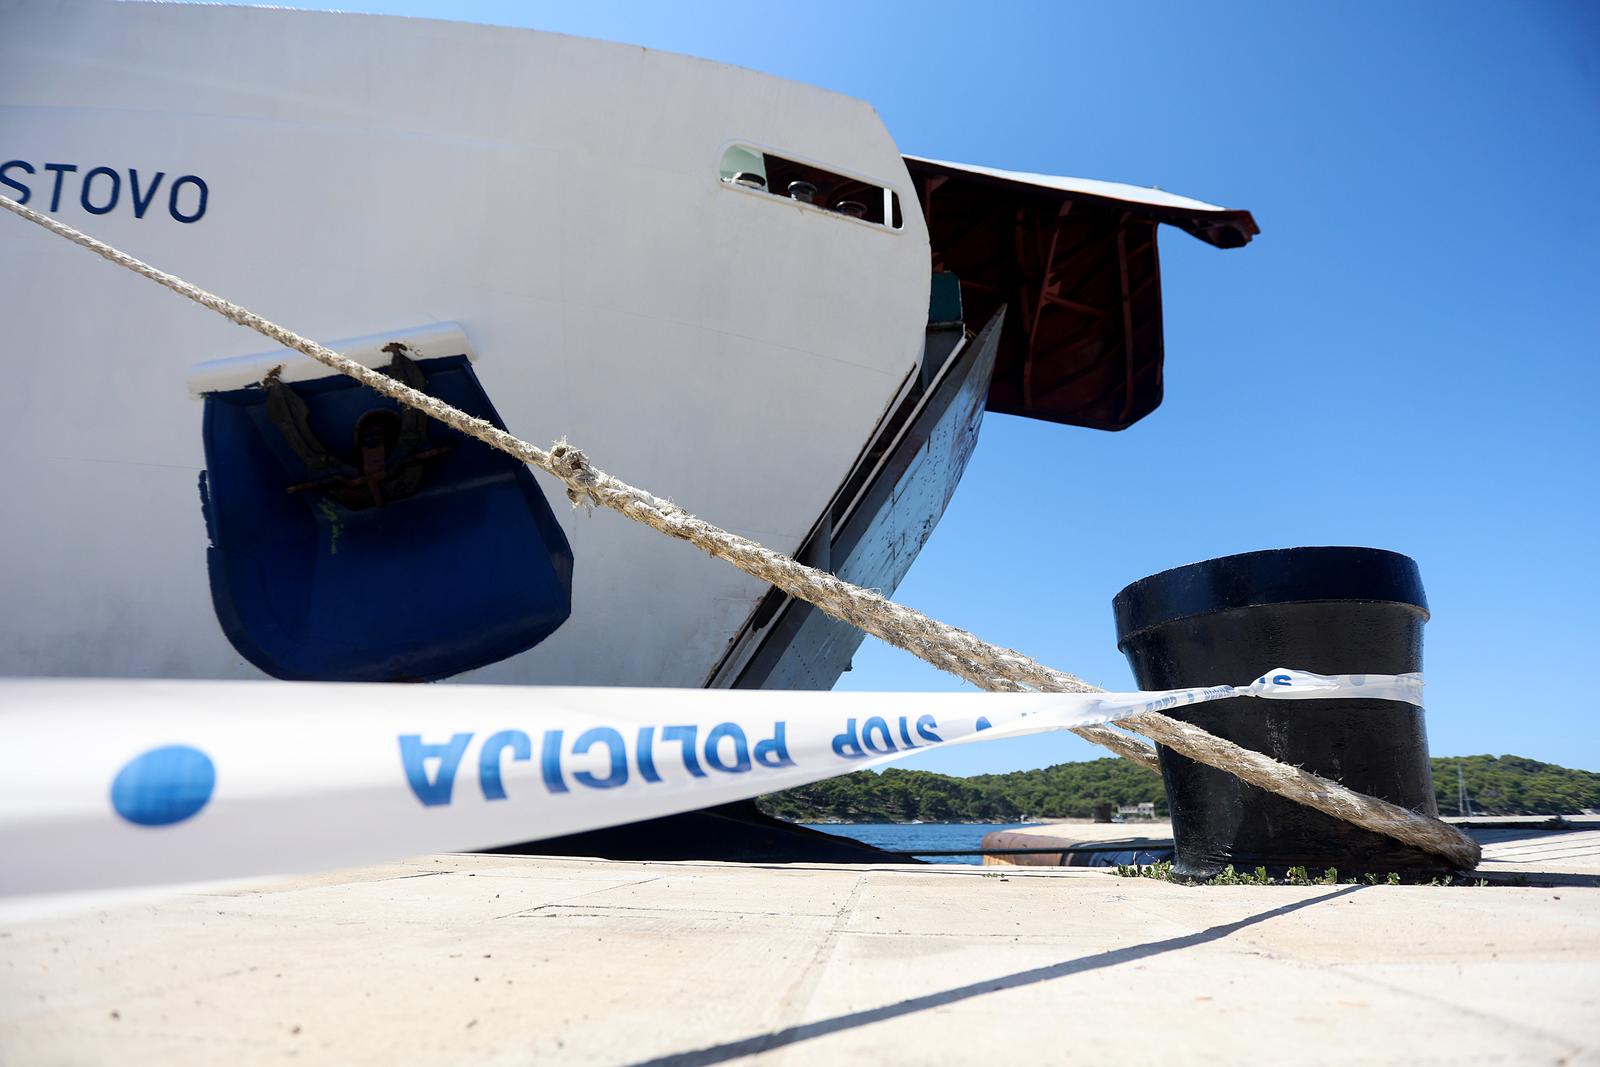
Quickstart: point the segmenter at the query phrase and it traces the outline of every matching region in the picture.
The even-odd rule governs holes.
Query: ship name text
[[[104,166],[81,167],[74,163],[44,162],[36,164],[19,158],[0,162],[0,193],[26,205],[37,196],[40,209],[55,214],[75,203],[91,215],[106,215],[121,209],[140,219],[164,216],[183,224],[197,223],[207,212],[210,188],[202,178],[192,173],[171,177],[166,172]]]

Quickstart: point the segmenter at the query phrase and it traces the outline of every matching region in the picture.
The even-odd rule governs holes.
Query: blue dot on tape
[[[163,826],[180,822],[195,815],[207,804],[215,788],[216,774],[212,760],[203,752],[191,746],[173,745],[152,749],[130,760],[118,773],[112,784],[111,803],[117,814],[128,821],[141,826]]]

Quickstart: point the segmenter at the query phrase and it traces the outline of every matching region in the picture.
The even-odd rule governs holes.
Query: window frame
[[[735,138],[723,142],[718,149],[713,175],[718,186],[746,195],[793,206],[884,233],[903,234],[906,229],[906,194],[892,183],[812,158],[776,149],[753,140]],[[766,157],[771,156],[798,165],[878,188],[883,194],[883,222],[849,216],[826,206],[795,199],[769,188],[759,190],[746,187],[722,176],[722,164],[729,150],[737,148]],[[902,223],[897,227],[892,222],[898,205]]]

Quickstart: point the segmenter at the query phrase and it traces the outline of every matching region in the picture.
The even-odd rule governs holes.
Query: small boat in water
[[[986,409],[1106,431],[1128,427],[1161,403],[1163,350],[1156,229],[1166,223],[1220,248],[1244,246],[1258,230],[1248,213],[1120,184],[996,170],[904,155],[867,103],[713,62],[553,34],[407,18],[184,4],[22,2],[8,4],[0,54],[0,191],[527,438],[570,437],[610,470],[753,538],[863,585],[893,591],[938,521],[972,453]],[[617,518],[551,506],[558,485],[291,352],[261,351],[259,341],[31,228],[10,223],[0,249],[0,313],[11,341],[0,415],[12,432],[1,584],[17,610],[0,618],[0,673],[21,675],[829,688],[847,666],[862,635],[736,571]]]

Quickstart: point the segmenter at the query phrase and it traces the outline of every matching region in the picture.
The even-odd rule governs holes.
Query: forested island
[[[935,773],[891,768],[879,773],[861,772],[762,797],[757,804],[774,817],[803,822],[1019,822],[1088,817],[1097,801],[1127,806],[1150,801],[1161,818],[1168,814],[1161,778],[1120,758],[1104,758],[1029,771],[959,778]],[[1600,773],[1571,769],[1520,756],[1433,757],[1432,775],[1441,814],[1457,815],[1457,768],[1461,770],[1473,814],[1490,815],[1575,813],[1600,807]]]

